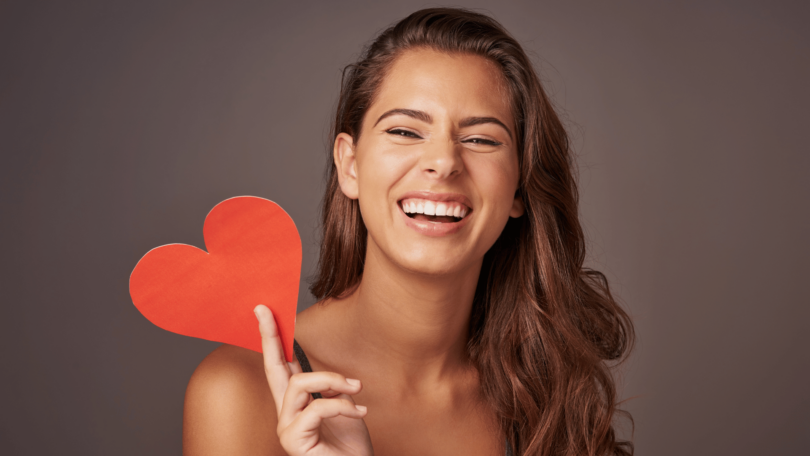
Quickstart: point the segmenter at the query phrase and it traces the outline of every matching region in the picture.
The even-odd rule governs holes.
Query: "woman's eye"
[[[472,138],[467,140],[463,142],[479,145],[498,146],[502,145],[502,143],[495,141],[482,138]]]
[[[399,136],[409,138],[421,139],[421,137],[415,133],[411,131],[400,129],[390,129],[392,130],[387,130],[386,133],[396,136]]]

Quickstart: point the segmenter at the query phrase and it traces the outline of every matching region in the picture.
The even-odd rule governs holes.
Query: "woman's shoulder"
[[[191,377],[187,392],[187,401],[190,394],[194,397],[211,395],[220,398],[230,397],[229,401],[240,398],[233,396],[248,395],[252,404],[260,396],[269,400],[272,406],[272,398],[265,373],[262,353],[227,344],[223,344],[208,355],[199,365]],[[323,336],[322,320],[320,306],[314,306],[297,314],[296,319],[295,335],[299,343],[316,357],[319,350],[319,333]]]
[[[183,440],[184,454],[195,455],[214,454],[215,448],[221,454],[253,454],[257,452],[267,454],[282,454],[274,431],[277,420],[275,406],[264,372],[262,355],[253,351],[225,344],[216,349],[203,360],[192,375],[186,391],[184,410]]]
[[[281,455],[286,454],[281,447],[275,432],[277,425],[277,410],[266,378],[262,354],[224,343],[207,356],[199,365],[191,377],[186,392],[184,410],[183,441],[184,455],[203,456],[218,454],[240,455],[254,454]],[[295,333],[311,361],[320,366],[318,360],[322,351],[321,335],[326,331],[320,306],[313,306],[297,315]]]
[[[253,383],[261,383],[267,387],[263,369],[263,360],[261,354],[244,348],[223,344],[208,355],[199,365],[193,374],[189,383],[189,389],[199,389],[205,391],[213,389],[220,393],[235,387],[241,389]]]

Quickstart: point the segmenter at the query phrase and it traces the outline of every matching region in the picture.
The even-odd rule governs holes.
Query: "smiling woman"
[[[340,454],[579,455],[632,454],[632,445],[618,440],[614,433],[615,387],[606,362],[624,357],[632,343],[632,324],[616,304],[601,273],[583,268],[584,242],[577,214],[577,195],[567,136],[521,46],[489,17],[460,9],[429,9],[416,12],[377,37],[358,62],[346,69],[333,132],[333,153],[323,209],[323,239],[318,274],[311,291],[321,301],[297,316],[295,363],[285,363],[272,315],[264,305],[255,309],[263,339],[263,356],[228,345],[215,350],[197,369],[187,389],[183,448],[187,455],[246,454],[336,455]]]
[[[393,62],[379,88],[376,99],[367,112],[361,134],[356,140],[347,132],[340,132],[335,139],[336,170],[342,192],[347,197],[358,201],[364,224],[371,234],[367,248],[384,254],[410,270],[434,273],[446,273],[469,267],[480,270],[480,261],[502,231],[509,215],[516,217],[523,213],[522,200],[517,194],[519,172],[517,148],[512,136],[513,117],[505,83],[494,63],[478,55],[441,52],[430,48],[416,48],[405,51]],[[448,208],[466,214],[459,222],[447,217]],[[411,212],[419,215],[408,217],[403,206],[414,206]]]

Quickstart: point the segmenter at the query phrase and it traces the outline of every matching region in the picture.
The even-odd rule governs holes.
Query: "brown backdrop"
[[[175,241],[203,246],[201,225],[208,210],[227,197],[249,194],[270,198],[284,206],[299,226],[304,243],[304,275],[310,274],[316,257],[315,230],[325,157],[325,135],[342,68],[377,31],[426,3],[416,1],[224,2],[38,2],[0,1],[0,183],[2,283],[0,425],[0,453],[7,455],[75,454],[168,455],[181,452],[181,416],[185,384],[198,362],[217,345],[168,333],[148,323],[131,304],[127,289],[130,270],[149,248]],[[590,263],[606,272],[637,323],[639,348],[622,371],[626,406],[635,416],[638,455],[800,455],[810,447],[810,346],[803,336],[810,320],[807,286],[810,224],[808,142],[810,59],[807,1],[547,2],[501,0],[460,2],[492,13],[530,50],[574,133],[581,171],[582,215],[590,242]],[[302,290],[301,308],[313,300]]]

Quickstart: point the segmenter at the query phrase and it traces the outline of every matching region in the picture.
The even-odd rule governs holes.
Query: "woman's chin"
[[[437,278],[443,278],[460,274],[464,272],[476,268],[471,268],[471,263],[476,263],[467,259],[459,259],[456,257],[443,255],[437,252],[436,254],[415,256],[404,258],[397,262],[399,267],[408,272],[415,274],[426,276],[433,276]]]
[[[424,276],[434,276],[438,278],[458,275],[470,270],[479,271],[485,250],[477,248],[476,244],[458,239],[421,237],[414,239],[407,233],[400,235],[382,237],[386,240],[381,244],[376,244],[374,236],[369,236],[368,248],[370,256],[367,261],[387,263],[395,269],[399,269],[406,273],[416,274]]]

